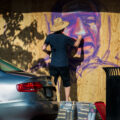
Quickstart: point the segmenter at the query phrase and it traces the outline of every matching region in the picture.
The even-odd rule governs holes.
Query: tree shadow
[[[24,43],[24,45],[25,45],[29,44],[33,42],[36,44],[35,42],[35,38],[36,39],[40,40],[44,38],[44,36],[43,32],[41,33],[40,34],[37,30],[37,21],[35,20],[29,25],[31,26],[26,27],[20,32],[18,36],[20,40],[21,39]]]
[[[13,61],[17,61],[14,64],[18,65],[18,63],[21,67],[22,68],[26,70],[28,69],[28,64],[31,63],[33,58],[32,53],[27,50],[23,48],[23,46],[18,44],[14,44],[14,43],[17,37],[22,42],[23,42],[25,47],[33,42],[34,42],[35,45],[36,39],[41,40],[45,37],[44,36],[43,32],[39,33],[37,30],[37,21],[35,20],[28,26],[22,29],[21,30],[21,26],[20,22],[23,21],[24,17],[22,13],[8,12],[4,12],[2,15],[2,16],[5,21],[5,25],[3,27],[3,32],[0,36],[0,57],[5,60],[12,63]]]
[[[70,75],[71,85],[71,89],[70,96],[72,101],[78,101],[77,94],[77,76],[76,75],[77,67],[81,65],[81,63],[84,59],[84,48],[83,50],[84,44],[84,39],[82,39],[80,44],[78,48],[73,47],[69,47],[68,50],[69,56],[69,60],[70,66],[69,64],[70,70]],[[60,85],[60,93],[63,93],[61,94],[60,94],[61,100],[65,100],[65,98],[64,89],[62,85]],[[77,52],[77,49],[81,49],[81,52],[78,57],[74,57],[74,56]]]

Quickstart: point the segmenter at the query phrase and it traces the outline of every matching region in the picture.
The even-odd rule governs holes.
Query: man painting
[[[61,76],[63,83],[63,85],[65,89],[65,93],[66,101],[69,101],[70,95],[70,82],[69,65],[67,51],[67,46],[71,46],[78,47],[82,38],[82,37],[83,36],[79,35],[77,40],[74,43],[73,39],[63,34],[64,29],[69,25],[69,22],[65,21],[64,22],[61,18],[58,18],[54,19],[54,25],[51,27],[51,31],[55,33],[51,33],[53,34],[48,35],[43,46],[43,51],[44,51],[49,54],[49,50],[48,52],[47,47],[49,44],[51,48],[52,58],[51,56],[51,61],[49,69],[50,71],[50,75],[54,77],[54,83],[57,84],[58,77]]]

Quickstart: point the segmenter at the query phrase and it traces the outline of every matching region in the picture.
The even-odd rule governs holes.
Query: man
[[[51,52],[52,54],[51,61],[49,69],[50,71],[50,75],[54,77],[54,83],[57,84],[57,80],[59,76],[61,76],[63,83],[63,85],[65,89],[65,93],[66,101],[69,101],[70,95],[70,80],[69,67],[67,51],[67,46],[71,46],[78,47],[82,38],[82,37],[83,36],[79,35],[77,40],[74,43],[73,39],[63,34],[64,29],[69,25],[69,22],[65,21],[64,22],[61,18],[57,17],[59,18],[54,19],[54,24],[55,25],[51,26],[51,31],[55,33],[53,33],[51,34],[47,36],[47,37],[43,46],[43,51],[47,53],[48,55],[49,53],[48,49],[47,51],[47,46],[50,45],[51,47]]]

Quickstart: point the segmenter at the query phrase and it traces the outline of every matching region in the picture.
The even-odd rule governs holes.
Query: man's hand
[[[42,48],[43,51],[45,51],[47,47],[47,45],[45,43]]]
[[[47,45],[45,43],[42,48],[43,51],[49,55],[51,54],[51,51],[47,50]]]
[[[82,39],[82,35],[78,35],[78,39],[82,40],[80,39]]]
[[[80,43],[81,39],[82,41],[82,36],[80,35],[78,35],[78,39],[75,41],[74,46],[74,47],[78,47]]]

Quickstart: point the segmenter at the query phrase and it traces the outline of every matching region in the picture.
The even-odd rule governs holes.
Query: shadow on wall
[[[28,64],[32,62],[32,57],[33,59],[32,53],[27,50],[23,49],[23,47],[25,47],[33,42],[34,42],[35,45],[35,39],[42,40],[44,37],[43,33],[39,33],[37,30],[37,21],[35,20],[28,26],[23,29],[21,29],[21,25],[20,22],[23,21],[24,17],[22,13],[6,12],[2,14],[3,18],[4,19],[6,24],[5,24],[3,28],[1,28],[5,31],[1,34],[0,35],[0,56],[1,58],[6,60],[12,63],[14,59],[16,61],[16,65],[19,64],[26,70],[28,69]],[[23,41],[23,46],[17,45],[14,44],[14,42],[17,37],[22,43]]]
[[[32,73],[37,72],[37,74],[40,74],[45,75],[46,73],[38,70],[41,68],[45,68],[46,71],[48,71],[49,67],[48,69],[49,65],[47,64],[46,63],[46,62],[44,58],[41,58],[39,59],[35,61],[34,61],[32,65],[34,66],[30,68],[30,70]]]
[[[78,48],[73,47],[69,47],[68,49],[69,53],[68,51],[69,55],[68,53],[69,57],[70,69],[70,73],[71,87],[71,91],[70,96],[72,101],[78,101],[77,94],[77,78],[76,74],[77,68],[78,67],[82,64],[80,63],[84,61],[84,48],[83,50],[84,44],[84,39],[82,39],[80,44]],[[61,100],[65,100],[65,97],[63,85],[60,85],[61,89],[60,87],[60,93],[63,93],[61,94],[60,95]],[[81,54],[78,55],[80,56],[74,57],[75,53],[76,55],[77,49],[81,49]]]

